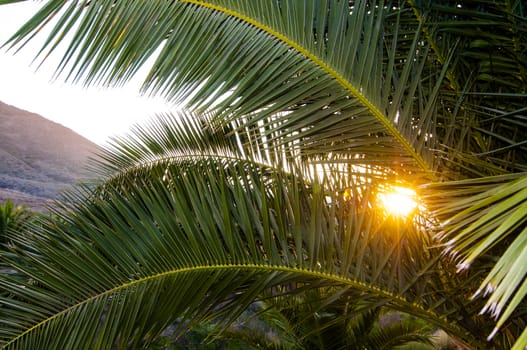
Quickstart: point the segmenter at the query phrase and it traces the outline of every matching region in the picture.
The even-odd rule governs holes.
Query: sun
[[[393,216],[403,218],[405,218],[413,214],[418,207],[417,196],[416,192],[412,189],[398,186],[391,186],[377,196],[380,205],[385,211],[387,216]]]

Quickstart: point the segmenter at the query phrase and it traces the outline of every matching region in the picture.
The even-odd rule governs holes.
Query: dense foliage
[[[256,301],[283,296],[305,304],[290,317],[295,328],[322,315],[333,315],[330,324],[343,325],[381,307],[403,312],[444,330],[466,347],[523,349],[527,344],[523,300],[527,293],[526,186],[527,15],[522,1],[354,1],[332,0],[304,1],[193,0],[181,1],[47,0],[38,13],[10,39],[10,45],[19,46],[45,23],[53,27],[41,53],[46,57],[62,40],[69,43],[57,73],[73,81],[114,86],[125,83],[154,55],[143,91],[183,104],[187,111],[158,116],[149,126],[137,126],[129,137],[115,139],[92,167],[103,179],[65,194],[57,214],[12,237],[16,258],[8,258],[13,268],[25,273],[26,282],[3,277],[0,286],[6,292],[0,299],[0,341],[5,349],[30,348],[132,348],[153,343],[162,331],[177,322],[176,334],[210,318],[226,327]],[[419,198],[418,211],[406,219],[387,215],[376,198],[393,185],[416,188]],[[314,327],[322,335],[326,326]]]

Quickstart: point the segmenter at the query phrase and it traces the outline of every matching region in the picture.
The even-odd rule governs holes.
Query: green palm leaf
[[[84,192],[68,194],[57,220],[44,221],[30,234],[17,238],[19,252],[27,261],[12,260],[15,267],[32,279],[23,287],[8,278],[0,283],[12,296],[5,298],[6,327],[2,338],[8,343],[37,339],[40,328],[59,347],[80,345],[70,335],[77,332],[94,346],[116,344],[119,348],[147,342],[178,316],[189,320],[226,315],[226,322],[272,286],[300,282],[308,288],[339,287],[326,301],[339,302],[337,295],[360,291],[379,302],[424,318],[475,345],[481,333],[490,332],[488,319],[475,316],[483,305],[465,303],[481,282],[499,284],[489,303],[506,310],[497,325],[506,328],[504,344],[512,343],[522,325],[523,269],[510,263],[521,257],[524,192],[511,179],[517,175],[493,176],[526,171],[525,79],[526,17],[522,1],[466,2],[409,1],[395,4],[383,1],[285,1],[199,0],[175,1],[51,0],[6,43],[18,49],[45,24],[54,26],[39,55],[44,59],[68,39],[67,50],[56,72],[69,80],[113,86],[126,83],[149,58],[155,57],[142,90],[188,106],[195,114],[162,119],[146,128],[137,127],[134,137],[117,139],[93,166],[105,181],[88,185]],[[387,219],[375,206],[376,193],[388,182],[419,184],[426,194],[424,204],[430,211],[410,222]],[[451,266],[433,245],[431,233],[437,225],[469,262],[478,261],[478,268],[461,276],[450,275]],[[160,309],[143,295],[156,295],[188,282],[197,284],[195,299],[187,287],[175,291],[174,303]],[[84,317],[91,327],[60,323]],[[512,282],[503,273],[509,266],[520,271]],[[504,252],[492,271],[489,260]],[[499,183],[505,194],[496,194],[491,188]],[[190,305],[178,303],[188,297]]]
[[[429,203],[436,202],[437,217],[447,218],[441,227],[448,249],[455,249],[454,254],[459,258],[459,269],[466,269],[485,253],[491,252],[504,246],[499,244],[505,241],[507,247],[473,296],[474,298],[481,294],[491,294],[482,312],[490,311],[495,317],[500,316],[495,329],[489,337],[493,337],[500,328],[520,305],[527,293],[525,285],[527,245],[525,239],[527,232],[525,228],[527,217],[527,193],[526,189],[527,179],[524,172],[479,180],[469,180],[435,185],[430,193],[437,193],[431,196]],[[521,342],[516,345],[518,349],[522,347]]]
[[[452,317],[462,324],[470,319],[459,319],[458,311],[465,308],[465,300],[448,294],[441,277],[440,252],[424,250],[429,238],[415,226],[399,227],[379,213],[357,220],[343,208],[366,207],[370,195],[344,200],[342,192],[335,194],[324,189],[326,182],[305,183],[300,178],[278,169],[248,159],[244,162],[218,156],[193,159],[183,158],[166,147],[154,163],[155,151],[165,147],[158,143],[149,156],[132,142],[116,147],[110,153],[116,159],[142,154],[147,161],[138,161],[136,166],[121,169],[121,173],[102,183],[95,191],[72,192],[55,219],[42,221],[26,234],[13,238],[22,260],[12,261],[13,265],[30,279],[27,284],[4,278],[0,283],[10,296],[3,297],[1,338],[5,348],[52,346],[64,348],[123,347],[149,342],[165,328],[179,319],[195,322],[206,317],[218,318],[228,323],[272,287],[294,284],[302,285],[297,292],[321,288],[334,291],[324,296],[325,303],[334,303],[348,295],[360,295],[426,319],[466,341],[476,342],[471,335],[446,321]],[[151,139],[177,139],[161,120],[155,130],[165,130],[165,138],[156,136]],[[187,140],[200,140],[205,150],[205,141],[185,128]],[[137,130],[137,140],[147,136]]]
[[[358,156],[363,164],[370,163],[393,167],[393,159],[398,158],[397,168],[402,171],[424,172],[428,177],[436,162],[428,151],[435,141],[425,136],[433,133],[434,125],[430,120],[437,91],[446,72],[439,69],[426,83],[420,82],[425,62],[433,59],[426,45],[422,44],[418,22],[409,20],[410,8],[402,14],[389,12],[382,1],[378,4],[359,2],[350,8],[348,3],[341,1],[325,3],[298,2],[190,1],[169,2],[157,0],[146,2],[124,1],[73,2],[49,1],[38,14],[11,39],[13,46],[37,30],[40,24],[57,14],[59,18],[43,49],[53,50],[68,32],[75,29],[75,33],[58,71],[69,70],[68,78],[109,85],[125,83],[157,48],[161,49],[145,83],[145,91],[163,95],[176,102],[183,102],[195,109],[212,111],[218,121],[243,121],[243,126],[253,129],[264,128],[266,137],[308,153],[326,154],[332,150],[352,161]],[[410,116],[419,105],[422,110],[420,119]],[[387,62],[386,67],[372,62]],[[65,7],[66,12],[60,16],[59,11]],[[407,53],[402,57],[396,56],[402,51]]]

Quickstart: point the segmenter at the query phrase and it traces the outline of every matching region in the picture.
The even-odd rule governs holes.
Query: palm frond
[[[273,288],[298,284],[291,292],[303,293],[311,289],[326,289],[322,304],[333,304],[358,296],[410,313],[427,320],[468,342],[477,343],[477,335],[467,330],[463,322],[474,322],[466,308],[474,307],[452,289],[447,287],[439,251],[427,249],[430,239],[419,226],[401,225],[386,219],[381,211],[368,209],[368,215],[359,213],[372,205],[373,193],[347,197],[319,176],[308,182],[280,168],[255,162],[249,158],[244,162],[217,154],[210,157],[166,157],[170,150],[163,140],[178,140],[169,128],[154,128],[148,162],[121,169],[121,174],[115,174],[116,168],[100,165],[102,173],[114,175],[96,191],[71,192],[52,220],[43,219],[29,231],[13,238],[19,258],[10,263],[28,278],[26,282],[2,276],[0,283],[7,294],[1,298],[1,338],[5,348],[52,346],[60,348],[125,347],[148,343],[165,328],[179,319],[192,323],[204,318],[214,317],[227,324],[237,317],[247,306]],[[116,160],[144,155],[143,142],[118,143],[111,153]],[[188,148],[201,129],[185,129],[186,139],[173,142]],[[205,147],[206,141],[195,142],[204,150],[215,144],[211,137],[209,146]],[[137,140],[146,135],[137,129]]]
[[[145,91],[163,95],[170,100],[184,102],[194,109],[212,111],[223,124],[226,120],[254,130],[264,128],[266,137],[307,154],[327,154],[332,151],[351,162],[361,159],[362,164],[380,164],[386,169],[396,167],[401,174],[407,171],[431,176],[436,163],[432,152],[436,139],[428,137],[434,133],[435,100],[447,70],[440,67],[425,73],[425,63],[435,59],[421,36],[419,23],[411,15],[411,9],[393,8],[381,2],[357,1],[352,5],[343,1],[317,2],[270,1],[263,3],[240,1],[186,1],[170,2],[158,0],[146,2],[124,1],[75,1],[67,4],[61,1],[51,1],[9,41],[16,46],[26,37],[34,34],[40,26],[54,16],[59,17],[43,50],[53,51],[68,31],[76,32],[57,72],[69,71],[67,78],[108,85],[125,83],[157,48],[162,47],[145,83]],[[429,75],[426,82],[419,78],[425,74]],[[372,62],[386,62],[380,66]]]
[[[527,58],[525,51],[527,47],[527,25],[525,21],[527,14],[524,4],[519,0],[510,1],[476,2],[470,2],[415,0],[411,2],[419,19],[428,28],[428,38],[440,57],[445,57],[455,43],[461,40],[460,56],[452,70],[452,84],[458,92],[462,91],[464,82],[473,80],[481,93],[501,91],[502,92],[525,93],[525,84],[527,80],[525,62]]]
[[[3,5],[15,3],[18,2],[25,1],[27,0],[0,0],[0,5]]]
[[[458,265],[460,269],[465,269],[472,265],[476,259],[487,253],[495,251],[495,255],[501,255],[472,298],[481,294],[490,295],[482,312],[491,312],[494,317],[499,317],[495,330],[489,337],[493,336],[497,331],[521,304],[527,294],[525,278],[527,274],[525,267],[527,247],[526,241],[527,231],[525,227],[527,216],[527,178],[525,173],[507,175],[432,185],[428,203],[434,205],[436,217],[443,218],[441,228],[447,247],[459,261]],[[523,342],[516,345],[522,347]],[[512,275],[509,271],[516,271]]]
[[[497,287],[489,305],[500,310],[511,300],[497,326],[517,314],[524,288],[524,266],[512,265],[523,253],[524,174],[498,176],[527,170],[525,107],[527,24],[523,1],[470,2],[414,0],[395,4],[383,1],[292,1],[192,0],[180,1],[48,0],[39,12],[6,43],[19,49],[45,25],[54,26],[39,55],[44,59],[66,40],[71,40],[56,75],[88,84],[117,85],[126,83],[151,56],[156,56],[142,92],[161,95],[198,113],[165,118],[146,129],[137,126],[131,138],[116,139],[93,167],[106,179],[81,192],[68,194],[57,221],[43,221],[32,234],[17,239],[26,264],[13,260],[12,264],[32,278],[21,290],[20,281],[7,278],[0,283],[14,295],[4,299],[11,324],[4,331],[6,341],[31,339],[34,328],[45,327],[47,336],[61,335],[56,347],[79,345],[67,341],[68,331],[77,332],[97,346],[147,342],[176,315],[191,320],[217,313],[214,307],[223,304],[234,316],[264,291],[284,283],[302,283],[306,289],[340,287],[339,291],[327,296],[326,303],[358,290],[393,308],[416,314],[463,338],[478,342],[479,333],[488,331],[488,319],[474,316],[481,307],[479,299],[470,305],[465,302],[482,280]],[[443,179],[455,181],[422,186],[423,192],[434,191],[423,200],[431,212],[401,226],[401,221],[386,219],[374,206],[378,187],[397,180],[420,185]],[[431,248],[433,225],[440,225],[446,239],[454,239],[465,263],[482,259],[481,269],[454,277],[439,248]],[[151,283],[166,292],[175,285],[199,280],[195,302],[187,308],[176,302],[192,296],[190,289],[182,288],[167,309],[160,311],[140,293],[156,293]],[[68,329],[59,323],[85,307],[91,327]],[[504,255],[486,280],[482,276],[495,249]],[[152,325],[149,312],[160,312],[162,323]],[[519,275],[504,276],[505,267],[519,267]],[[107,314],[116,316],[115,325],[103,320]],[[128,311],[123,304],[145,306]],[[127,321],[120,315],[135,314]],[[86,274],[86,284],[77,279]]]
[[[445,162],[455,161],[467,165],[462,171],[469,177],[479,176],[470,169],[470,164],[477,164],[476,170],[485,175],[498,175],[513,171],[525,171],[525,136],[527,132],[525,121],[525,107],[527,72],[527,14],[523,1],[477,1],[473,2],[413,0],[410,2],[418,20],[422,24],[427,40],[441,62],[445,62],[448,55],[454,52],[454,58],[448,68],[447,78],[450,86],[442,90],[441,99],[445,109],[451,111],[450,120],[445,119],[437,129],[440,135],[444,132],[443,144],[447,146]]]

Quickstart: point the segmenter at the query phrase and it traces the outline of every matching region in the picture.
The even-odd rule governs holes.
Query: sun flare
[[[418,205],[416,192],[412,189],[398,186],[392,186],[377,196],[380,204],[384,209],[387,215],[405,218],[412,214],[417,209]]]

